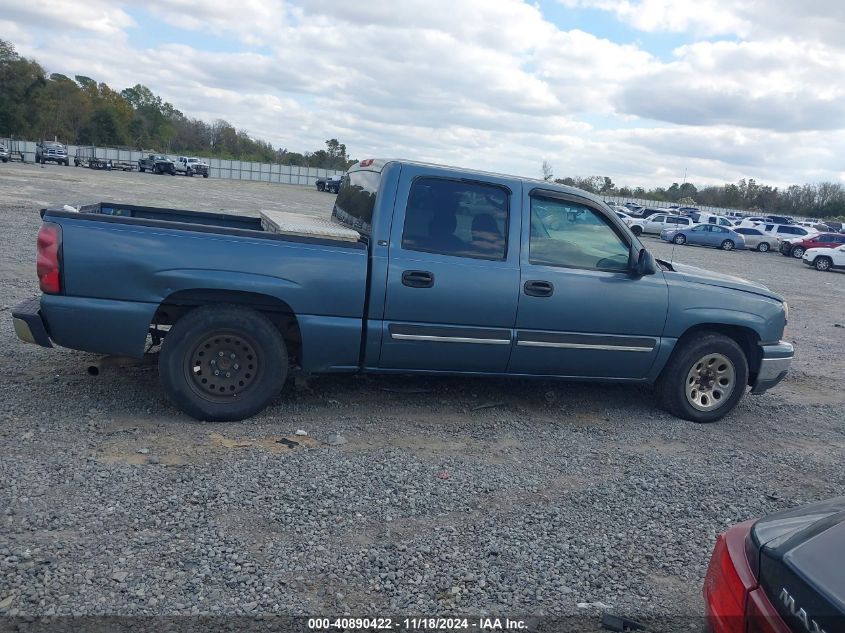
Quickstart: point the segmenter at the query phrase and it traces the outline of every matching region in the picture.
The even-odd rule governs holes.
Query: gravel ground
[[[107,367],[95,378],[84,371],[97,357],[69,350],[46,350],[17,341],[7,315],[0,322],[0,615],[280,614],[581,616],[581,623],[597,622],[601,609],[642,618],[674,616],[691,620],[702,613],[700,588],[715,535],[738,521],[841,493],[845,484],[845,314],[845,273],[819,273],[781,255],[677,247],[674,260],[760,281],[786,296],[792,308],[786,338],[796,343],[796,359],[787,381],[769,394],[747,398],[720,424],[694,425],[655,409],[648,389],[535,381],[347,376],[320,378],[287,393],[261,415],[241,423],[202,424],[181,415],[163,398],[154,365]],[[37,292],[33,260],[39,208],[47,203],[110,200],[207,210],[282,208],[325,214],[333,197],[304,187],[9,164],[0,167],[3,248],[0,252],[0,305],[3,311]],[[672,246],[644,238],[658,256],[671,257]],[[340,432],[347,443],[329,447],[324,441]],[[679,628],[657,620],[656,630]]]

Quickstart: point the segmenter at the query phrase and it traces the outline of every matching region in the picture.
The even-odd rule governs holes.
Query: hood
[[[817,254],[825,254],[830,253],[838,249],[835,248],[826,247],[818,247],[814,248],[810,248],[805,251],[805,255],[810,254],[814,255]]]
[[[683,264],[672,263],[667,265],[673,270],[681,275],[685,281],[689,282],[733,289],[750,292],[768,297],[782,302],[783,298],[760,283],[754,282],[738,277],[723,274]],[[663,265],[667,263],[660,260]]]

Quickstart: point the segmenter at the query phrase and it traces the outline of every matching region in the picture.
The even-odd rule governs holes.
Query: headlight
[[[788,322],[789,310],[788,304],[785,300],[783,303],[784,315],[785,323],[787,323]]]

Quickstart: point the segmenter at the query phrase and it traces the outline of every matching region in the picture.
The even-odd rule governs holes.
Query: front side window
[[[628,269],[629,246],[602,215],[589,207],[557,199],[531,196],[531,219],[529,249],[529,261],[533,264],[618,271]]]
[[[500,261],[506,259],[509,193],[501,187],[483,183],[459,181],[437,178],[418,178],[413,183],[409,194],[402,237],[402,249],[462,257]]]

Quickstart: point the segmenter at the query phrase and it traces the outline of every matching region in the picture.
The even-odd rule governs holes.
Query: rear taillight
[[[36,265],[40,288],[45,294],[59,294],[61,290],[60,254],[62,235],[61,228],[58,224],[44,222],[39,230],[37,238],[37,260]]]
[[[718,538],[712,554],[705,579],[703,592],[708,619],[711,629],[716,633],[746,633],[746,605],[748,592],[756,587],[757,583],[746,558],[745,542],[752,525],[750,521],[733,527]]]

